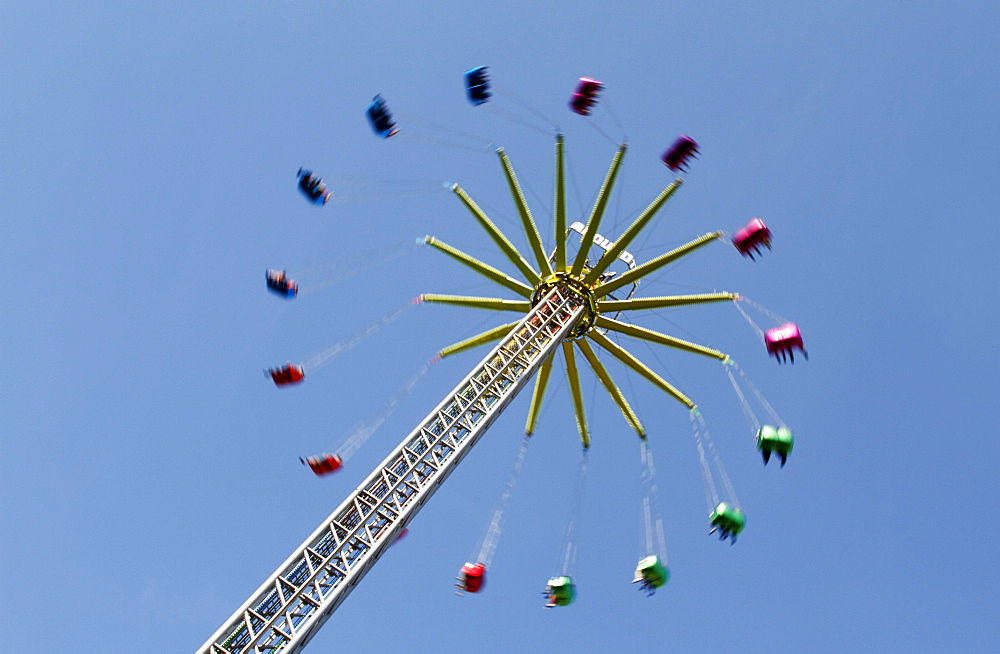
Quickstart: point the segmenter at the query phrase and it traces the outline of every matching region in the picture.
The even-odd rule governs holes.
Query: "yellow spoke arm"
[[[518,269],[532,287],[536,285],[540,279],[538,274],[523,258],[507,238],[458,184],[453,184],[451,188],[491,238],[505,255]]]
[[[445,357],[477,346],[483,344],[497,340],[505,335],[518,325],[520,321],[514,322],[502,325],[472,337],[446,347],[438,352],[438,356]]]
[[[634,298],[626,300],[602,300],[598,302],[598,308],[601,313],[611,313],[630,310],[657,309],[695,304],[734,300],[740,297],[738,293],[720,292],[719,293],[639,298]]]
[[[495,298],[490,298],[436,294],[423,294],[419,296],[420,301],[455,305],[473,308],[478,308],[505,311],[514,311],[526,313],[532,308],[529,301],[506,300]]]
[[[567,235],[564,176],[564,140],[562,134],[558,134],[556,142],[556,171],[554,209],[555,215],[555,240],[556,244],[555,257],[556,272],[566,272],[566,239]]]
[[[703,235],[682,246],[653,259],[625,273],[621,276],[596,288],[594,292],[597,297],[602,297],[625,285],[630,284],[674,261],[702,247],[708,243],[721,237],[723,232],[719,231]]]
[[[625,418],[636,431],[641,438],[646,439],[645,430],[619,388],[613,381],[589,344],[584,338],[575,342],[595,373],[618,406]]]
[[[593,340],[630,368],[679,401],[690,409],[696,408],[694,402],[646,366],[625,349],[620,347],[600,332],[593,330],[587,336]]]
[[[584,448],[589,448],[590,443],[578,373],[575,363],[575,358],[573,348],[571,342],[564,341],[561,345],[566,361],[566,370],[572,397],[578,429]]]
[[[519,281],[510,277],[501,271],[463,252],[432,236],[425,236],[424,242],[432,246],[491,280],[513,291],[523,297],[531,297],[533,289]]]
[[[512,166],[503,148],[498,148],[497,153],[500,158],[511,194],[517,207],[525,233],[540,270],[542,277],[548,277],[552,273],[548,259],[542,247],[539,231],[528,207],[522,191]]]
[[[614,157],[589,218],[582,239],[579,249],[570,274],[575,277],[580,276],[590,248],[593,242],[619,169],[627,146],[623,143],[619,148]]]
[[[535,384],[527,418],[525,428],[526,435],[533,434],[537,421],[546,390],[553,363],[554,356],[550,356],[542,365],[536,378]]]
[[[674,182],[664,189],[661,193],[633,223],[626,231],[604,255],[584,279],[585,284],[592,285],[600,276],[617,258],[634,239],[648,224],[660,209],[684,181],[678,177]]]
[[[644,328],[600,316],[597,320],[596,325],[601,328],[608,329],[631,336],[659,344],[690,352],[723,360],[729,359],[728,355],[718,350],[686,341]]]

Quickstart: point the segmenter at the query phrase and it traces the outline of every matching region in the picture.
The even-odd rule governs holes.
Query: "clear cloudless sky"
[[[310,358],[426,292],[510,296],[415,239],[430,233],[507,271],[510,267],[443,182],[460,182],[521,249],[526,247],[498,162],[484,142],[505,146],[551,247],[553,136],[466,103],[461,76],[471,66],[489,65],[501,108],[531,107],[566,132],[570,219],[584,219],[616,146],[565,105],[577,77],[595,77],[607,86],[592,123],[631,146],[600,232],[614,239],[672,177],[658,157],[678,133],[691,134],[703,147],[682,188],[631,250],[641,262],[711,230],[731,232],[760,215],[774,231],[774,248],[753,263],[720,241],[643,282],[638,295],[734,290],[801,326],[811,360],[779,367],[735,308],[725,303],[634,315],[635,323],[728,351],[797,435],[788,466],[762,465],[740,404],[718,362],[621,338],[621,342],[698,402],[749,520],[735,547],[710,537],[697,452],[686,409],[620,366],[610,368],[647,427],[654,448],[672,581],[650,599],[629,583],[639,553],[639,442],[588,370],[581,376],[593,438],[573,572],[580,594],[572,608],[545,611],[540,591],[560,567],[559,538],[570,516],[580,450],[564,375],[555,375],[483,594],[457,598],[451,581],[482,537],[519,448],[529,394],[519,396],[312,642],[309,651],[546,652],[989,652],[1000,639],[996,460],[1000,454],[996,428],[1000,134],[999,10],[996,2],[832,2],[378,3],[261,0],[252,2],[74,2],[39,0],[0,8],[0,252],[9,279],[2,287],[3,426],[0,435],[0,619],[5,649],[35,652],[194,652],[486,353],[481,349],[439,361],[339,475],[316,479],[297,457],[336,449],[441,348],[510,317],[429,304],[416,306],[291,389],[276,389],[260,370]],[[383,93],[403,131],[388,142],[374,137],[362,114],[374,94]],[[321,209],[308,205],[294,188],[299,165],[328,179],[338,200]],[[272,266],[298,273],[303,293],[288,303],[264,291],[263,272]]]

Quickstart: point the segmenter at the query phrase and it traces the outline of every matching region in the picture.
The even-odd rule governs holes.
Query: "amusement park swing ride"
[[[561,352],[579,434],[584,448],[591,443],[580,384],[579,364],[588,365],[644,445],[647,431],[596,352],[602,350],[689,409],[705,473],[711,478],[699,430],[703,422],[695,402],[608,336],[610,332],[722,361],[746,409],[748,405],[730,369],[738,368],[724,352],[619,320],[625,312],[740,300],[739,294],[726,292],[652,297],[632,297],[641,279],[723,237],[722,231],[709,232],[639,265],[627,250],[684,182],[676,177],[614,242],[597,232],[628,146],[619,145],[585,223],[567,224],[563,135],[559,133],[555,143],[554,248],[548,252],[504,148],[496,150],[530,250],[526,258],[457,183],[449,188],[517,272],[515,277],[429,235],[422,241],[515,295],[519,299],[423,294],[420,301],[511,313],[518,318],[440,350],[443,357],[496,341],[496,345],[197,651],[206,654],[297,652],[304,648],[377,561],[520,391],[534,379],[525,432],[533,433],[557,356]],[[721,501],[713,486],[712,531],[735,541],[746,521],[723,470],[721,479],[729,490],[727,501]],[[784,463],[792,445],[791,433],[785,426],[762,425],[752,417],[757,428],[757,445],[766,462],[773,453]],[[780,359],[803,346],[797,326],[789,323],[762,333],[769,353]],[[635,580],[650,592],[665,584],[670,575],[664,563],[652,552],[638,563]],[[770,244],[770,230],[757,218],[734,236],[733,243],[744,256]],[[601,88],[600,83],[583,77],[570,102],[572,110],[587,116]],[[547,607],[571,604],[575,591],[570,576],[551,578],[546,589]],[[663,161],[675,173],[698,151],[695,141],[682,136],[664,155]],[[376,134],[386,139],[398,131],[380,96],[367,111]],[[481,590],[487,563],[481,560],[468,563],[461,569],[458,587],[467,593]],[[470,101],[478,105],[490,98],[484,69],[474,69],[466,74]],[[300,189],[320,207],[330,198],[325,186],[308,171],[300,171]],[[322,455],[304,460],[318,475],[332,472],[342,465],[338,456]],[[277,384],[301,382],[303,369],[292,365],[269,371]],[[288,297],[295,296],[283,271],[268,271],[268,288]],[[570,253],[568,234],[580,234],[580,248]],[[618,261],[628,268],[620,274],[608,270]]]

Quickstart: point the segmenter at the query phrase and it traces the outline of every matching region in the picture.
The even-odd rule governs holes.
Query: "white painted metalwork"
[[[276,571],[232,617],[198,650],[198,654],[270,654],[274,652],[300,652],[403,529],[555,348],[570,333],[583,314],[587,300],[569,288],[553,288],[499,344]]]
[[[615,243],[595,232],[592,244],[600,247],[606,251],[610,250],[614,247]],[[623,250],[617,257],[627,265],[630,270],[636,267],[635,259],[633,255]],[[583,238],[586,226],[581,222],[575,222],[571,224],[569,229],[578,233]]]

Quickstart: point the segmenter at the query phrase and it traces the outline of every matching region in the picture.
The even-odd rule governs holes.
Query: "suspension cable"
[[[639,556],[640,560],[652,554],[657,554],[663,564],[667,564],[667,555],[662,516],[659,505],[658,492],[655,476],[655,468],[652,450],[647,440],[640,440],[640,451],[642,463],[641,476],[642,491],[641,506],[642,532],[640,536],[640,549]]]
[[[337,274],[331,279],[301,290],[299,295],[305,295],[325,289],[348,280],[358,275],[402,257],[418,248],[423,241],[417,241],[409,240],[406,245],[395,248],[388,253],[377,259],[366,261]],[[306,275],[323,274],[319,271],[335,266],[336,263],[314,265],[294,273],[289,273],[289,277],[296,278]]]
[[[730,381],[740,401],[744,414],[753,427],[754,431],[759,431],[762,426],[753,411],[733,373],[731,368],[737,364],[731,359],[727,359],[723,364]]]
[[[362,191],[356,190],[342,191],[338,190],[327,204],[332,205],[341,205],[376,202],[388,199],[403,199],[438,194],[444,182],[435,182],[425,187],[402,188],[393,190],[385,188]]]
[[[351,349],[367,337],[375,333],[382,327],[394,321],[413,306],[413,300],[407,304],[382,317],[354,335],[327,348],[302,364],[303,368],[310,370],[318,369],[340,354]]]
[[[488,104],[483,107],[488,112],[500,117],[513,123],[542,133],[548,135],[551,133],[551,129],[543,129],[532,123],[523,119],[515,113],[505,109],[498,107],[491,106]]]
[[[622,136],[622,142],[627,142],[627,136],[624,127],[613,110],[612,105],[606,96],[602,101],[605,107],[607,112],[611,117]]]
[[[558,133],[559,127],[549,118],[511,92],[510,90],[503,86],[494,84],[494,91],[505,97],[509,98],[513,102],[520,106],[527,111],[534,115]]]
[[[784,317],[743,296],[740,296],[739,300],[745,302],[761,313],[767,316],[779,324],[783,324],[791,321]]]
[[[430,369],[441,358],[435,357],[428,362],[400,388],[396,392],[384,405],[380,413],[370,420],[362,424],[345,439],[343,444],[335,451],[344,463],[351,458],[383,424],[394,411],[401,399],[413,391],[419,381],[427,374]]]
[[[509,476],[497,507],[494,512],[476,562],[484,564],[488,568],[491,564],[502,531],[506,510],[512,495],[514,487],[518,478],[523,464],[530,439],[530,435],[524,435],[516,460]]]
[[[741,295],[734,303],[734,305],[756,333],[759,339],[763,341],[765,337],[764,330],[760,328],[740,305],[740,301],[750,301]]]
[[[696,419],[697,409],[691,409],[690,414],[691,422],[702,468],[702,474],[706,500],[710,512],[719,504],[719,497],[714,480],[705,452],[699,427]]]
[[[727,493],[727,498],[731,504],[737,507],[741,506],[730,479],[723,465],[717,450],[709,432],[703,416],[697,411],[697,418],[699,423],[700,429],[703,433],[705,442],[711,454],[720,477]]]
[[[582,511],[585,482],[587,471],[587,449],[582,449],[570,518],[564,533],[560,549],[561,576],[570,576],[576,560],[577,550],[575,539],[575,534]]]
[[[739,372],[744,384],[750,389],[765,410],[778,427],[785,424],[776,411],[759,390],[750,380],[743,369],[734,362],[733,364]]]
[[[435,130],[456,139],[461,139],[467,142],[444,141],[430,134],[412,134],[406,131],[401,131],[398,136],[403,140],[419,142],[429,144],[481,152],[490,152],[495,146],[492,140],[485,139],[480,135],[475,134],[430,121],[423,117],[407,113],[397,114],[404,125],[413,126],[429,130]]]
[[[416,135],[406,132],[402,132],[394,137],[400,140],[416,144],[436,146],[459,150],[463,150],[480,153],[488,153],[492,152],[494,143],[490,142],[484,145],[469,145],[457,142],[443,140],[432,136]]]
[[[617,141],[594,122],[589,116],[585,116],[584,118],[587,123],[601,135],[613,144],[617,146],[621,144]]]

